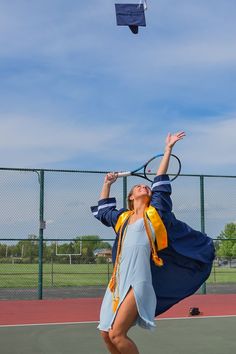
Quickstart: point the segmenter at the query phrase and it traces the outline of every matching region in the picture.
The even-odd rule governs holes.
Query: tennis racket
[[[157,169],[160,164],[162,158],[164,154],[160,154],[156,155],[150,159],[144,164],[140,167],[131,171],[117,172],[117,177],[135,176],[143,178],[151,182],[153,182],[154,179],[156,175]],[[170,181],[172,181],[176,179],[179,175],[181,170],[181,162],[179,158],[175,155],[171,153],[170,157],[168,169],[166,173],[170,176]]]

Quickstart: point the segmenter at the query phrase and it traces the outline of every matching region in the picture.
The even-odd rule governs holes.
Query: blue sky
[[[175,152],[182,158],[184,173],[224,173],[235,174],[236,148],[235,130],[236,126],[236,50],[235,42],[236,30],[235,19],[236,1],[187,0],[177,1],[169,0],[149,1],[146,16],[147,28],[141,28],[138,35],[134,36],[128,28],[116,26],[114,6],[114,1],[108,0],[68,1],[64,0],[36,1],[1,0],[0,7],[0,145],[2,166],[68,168],[108,170],[132,168],[157,152],[162,151],[165,137],[169,131],[186,130],[187,137],[175,147]]]

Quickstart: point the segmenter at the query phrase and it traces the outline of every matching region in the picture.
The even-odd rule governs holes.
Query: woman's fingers
[[[177,137],[181,138],[187,135],[185,133],[184,131],[181,132],[179,132],[175,134]]]
[[[185,137],[183,136],[187,136],[186,135],[184,131],[180,131],[182,132],[178,132],[174,134],[168,133],[166,140],[168,140],[166,141],[174,139],[178,138],[179,139]]]
[[[179,132],[177,133],[176,133],[172,135],[172,139],[177,141],[184,138],[184,136],[186,136],[185,132]]]
[[[185,134],[186,135],[184,131],[179,131],[181,132],[178,132],[174,134],[168,133],[166,140],[166,144],[170,147],[172,148],[176,142],[184,138]]]
[[[106,175],[105,180],[110,183],[111,183],[115,182],[118,176],[119,175],[115,172],[110,172]]]

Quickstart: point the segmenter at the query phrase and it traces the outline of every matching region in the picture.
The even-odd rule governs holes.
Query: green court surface
[[[128,334],[135,342],[139,349],[140,354],[152,354],[156,353],[165,354],[232,354],[236,353],[236,316],[228,317],[199,317],[180,319],[162,319],[156,321],[157,328],[152,332],[136,326],[130,329]],[[73,354],[77,353],[82,354],[106,354],[108,352],[97,328],[98,322],[92,323],[87,323],[48,325],[33,325],[0,327],[0,352],[3,354]]]

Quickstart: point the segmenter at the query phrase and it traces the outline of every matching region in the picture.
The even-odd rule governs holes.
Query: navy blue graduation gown
[[[166,228],[168,236],[168,247],[158,252],[159,257],[163,259],[164,265],[160,267],[155,264],[150,255],[150,262],[152,277],[152,282],[157,300],[155,315],[156,316],[164,312],[183,299],[195,293],[210,275],[215,254],[215,250],[213,240],[205,234],[199,231],[193,229],[185,223],[177,219],[172,211],[171,190],[171,185],[168,174],[156,176],[152,184],[152,196],[150,204],[157,210]],[[100,199],[97,206],[91,206],[92,214],[105,225],[111,227],[115,230],[116,223],[120,215],[128,209],[116,209],[116,198]],[[118,241],[118,233],[112,248],[112,262],[115,263]]]

